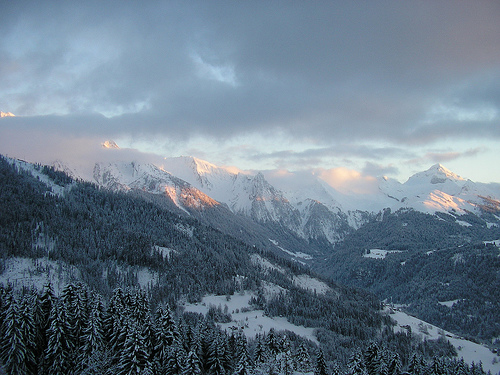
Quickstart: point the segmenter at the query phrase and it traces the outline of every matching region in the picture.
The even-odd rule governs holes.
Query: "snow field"
[[[482,361],[483,368],[486,372],[491,371],[492,374],[500,374],[500,359],[485,346],[464,339],[455,335],[407,314],[401,311],[393,310],[389,316],[397,322],[396,330],[405,332],[407,326],[411,327],[412,333],[419,334],[423,337],[421,338],[436,339],[444,335],[447,340],[457,349],[458,357],[462,357],[469,365],[473,362],[477,364]]]
[[[199,313],[205,315],[208,311],[211,305],[216,307],[220,306],[224,310],[226,306],[233,319],[230,323],[217,323],[219,326],[227,331],[237,328],[241,328],[247,338],[254,338],[259,334],[263,334],[269,332],[271,328],[277,331],[287,330],[312,341],[317,344],[319,344],[314,334],[315,329],[302,326],[297,326],[290,323],[283,317],[272,317],[265,316],[263,310],[254,310],[249,304],[251,297],[256,295],[252,292],[246,290],[244,293],[236,294],[228,297],[211,295],[205,296],[200,303],[191,304],[187,302],[184,306],[185,311]]]
[[[0,276],[0,282],[5,286],[10,283],[15,288],[24,286],[28,287],[32,286],[41,291],[45,285],[50,282],[56,295],[69,283],[75,279],[80,279],[78,270],[74,267],[64,264],[60,264],[45,258],[35,259],[15,257],[6,260],[4,272]]]
[[[386,254],[392,253],[403,252],[400,250],[390,250],[374,249],[370,249],[368,253],[362,255],[366,258],[379,259],[386,259],[384,258],[388,255]]]

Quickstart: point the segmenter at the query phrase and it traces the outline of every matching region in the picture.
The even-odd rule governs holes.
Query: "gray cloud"
[[[195,134],[221,140],[275,129],[298,141],[309,142],[312,146],[304,152],[293,150],[267,155],[255,154],[252,158],[275,159],[280,165],[291,159],[310,165],[329,157],[343,158],[360,157],[372,160],[366,170],[374,170],[385,155],[414,159],[412,151],[401,146],[420,145],[445,139],[477,138],[500,139],[500,101],[500,4],[494,1],[460,2],[442,0],[430,2],[375,1],[369,2],[323,1],[303,3],[287,2],[149,1],[144,4],[129,2],[66,1],[43,3],[32,1],[6,2],[0,30],[0,109],[27,116],[8,123],[24,129],[41,129],[71,136],[116,138],[120,136],[189,139]],[[365,146],[370,142],[385,142],[387,147]],[[64,116],[42,116],[53,113]]]

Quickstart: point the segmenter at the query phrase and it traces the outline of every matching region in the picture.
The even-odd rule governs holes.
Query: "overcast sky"
[[[500,1],[487,1],[244,1],[16,1],[3,1],[0,20],[0,111],[15,113],[15,118],[0,118],[0,153],[45,162],[77,155],[84,157],[97,144],[111,138],[124,147],[166,156],[192,155],[219,165],[233,165],[242,169],[348,171],[353,178],[386,175],[405,181],[411,174],[439,162],[460,175],[481,182],[500,182]]]

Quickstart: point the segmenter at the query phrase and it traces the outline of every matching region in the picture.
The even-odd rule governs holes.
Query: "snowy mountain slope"
[[[101,186],[115,190],[125,190],[134,189],[168,196],[179,208],[194,207],[199,209],[224,205],[233,214],[247,217],[258,223],[283,227],[305,240],[322,241],[333,244],[343,239],[350,231],[358,229],[379,212],[387,207],[394,211],[403,208],[409,208],[430,214],[453,211],[457,214],[472,212],[477,214],[486,209],[495,212],[500,208],[500,187],[496,185],[475,183],[456,175],[438,163],[426,171],[415,174],[404,183],[383,177],[376,180],[377,190],[371,193],[341,193],[312,172],[283,173],[270,171],[253,173],[245,172],[233,167],[221,167],[193,157],[183,157],[159,158],[155,161],[133,162],[129,160],[96,163],[91,174],[72,173],[85,179],[90,179]],[[114,142],[109,141],[103,147],[118,160],[121,151]],[[66,171],[76,169],[65,167]]]
[[[405,183],[398,186],[382,186],[381,190],[399,201],[392,206],[394,208],[412,208],[418,211],[429,213],[455,211],[459,213],[464,213],[468,211],[479,213],[479,206],[486,203],[483,197],[488,197],[498,200],[500,197],[500,192],[483,184],[477,184],[470,180],[467,180],[450,171],[440,164],[436,164],[424,172],[420,172],[410,177]]]
[[[184,181],[157,167],[152,164],[145,164],[134,162],[117,162],[113,163],[96,163],[94,167],[93,180],[100,186],[117,191],[126,191],[132,189],[136,189],[156,194],[162,194],[168,196],[179,208],[184,209],[187,207],[192,208],[201,209],[214,206],[219,204],[218,202],[193,187]]]

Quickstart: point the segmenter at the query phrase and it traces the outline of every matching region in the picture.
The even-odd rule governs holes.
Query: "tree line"
[[[145,374],[151,375],[232,374],[239,375],[282,374],[286,375],[312,373],[319,375],[352,375],[356,374],[389,375],[410,374],[414,375],[471,374],[485,374],[480,364],[468,365],[461,361],[436,358],[428,362],[419,354],[411,353],[404,368],[399,354],[374,342],[353,354],[346,365],[342,366],[337,362],[327,362],[323,352],[304,340],[300,343],[290,340],[286,332],[276,332],[272,330],[251,340],[247,339],[241,330],[223,331],[210,318],[194,313],[176,314],[166,305],[160,304],[153,310],[144,290],[116,288],[108,300],[80,283],[67,285],[57,296],[49,283],[41,292],[33,289],[25,289],[18,293],[8,286],[0,285],[0,328],[1,332],[0,355],[5,373],[15,375],[48,374],[55,375],[104,374],[108,375]]]

